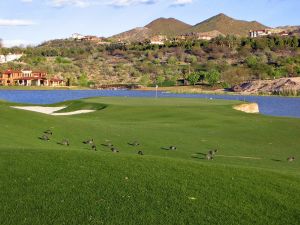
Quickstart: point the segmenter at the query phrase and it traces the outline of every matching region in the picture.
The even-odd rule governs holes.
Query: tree
[[[158,82],[162,87],[162,83],[165,81],[165,77],[161,75],[159,76],[158,76],[156,80],[157,80],[157,84]]]
[[[258,60],[256,56],[250,56],[248,57],[247,57],[245,61],[248,67],[253,68],[257,66],[258,62]]]
[[[143,85],[147,86],[150,82],[150,76],[147,74],[146,74],[142,76],[140,80],[140,83]]]
[[[212,86],[216,84],[218,82],[219,82],[221,76],[219,71],[218,71],[214,69],[213,69],[209,71],[208,71],[206,75],[206,79],[208,83]]]
[[[196,72],[191,73],[188,77],[188,81],[195,86],[195,85],[198,81],[200,77],[200,74]]]
[[[88,78],[87,74],[83,73],[83,75],[82,73],[78,80],[78,84],[81,86],[88,86]]]

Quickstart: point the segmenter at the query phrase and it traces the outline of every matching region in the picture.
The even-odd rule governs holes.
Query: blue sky
[[[193,25],[221,12],[237,19],[250,20],[248,21],[256,20],[268,26],[293,25],[300,25],[300,18],[299,14],[300,4],[300,0],[0,0],[0,37],[7,46],[18,44],[36,44],[46,40],[69,37],[73,33],[78,33],[102,36],[108,36],[137,27],[145,25],[155,19],[161,17],[173,17]]]

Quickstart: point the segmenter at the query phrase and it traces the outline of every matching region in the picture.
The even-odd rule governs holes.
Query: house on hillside
[[[13,61],[20,59],[23,55],[24,54],[14,54],[10,53],[7,55],[0,55],[0,63],[5,63]]]
[[[0,64],[3,63],[7,62],[6,61],[6,57],[4,55],[0,55]]]
[[[72,39],[77,40],[82,40],[85,36],[77,33],[73,33],[75,34],[72,34]]]
[[[20,71],[14,70],[7,70],[2,73],[0,73],[0,85],[3,86],[61,86],[65,85],[65,83],[62,79],[56,78],[49,79],[47,78],[47,74],[46,72],[38,71],[24,70]]]
[[[264,30],[250,30],[249,35],[249,37],[253,38],[260,37],[268,36],[272,35],[287,36],[290,34],[285,30],[283,29],[266,29]]]
[[[152,36],[154,37],[150,38],[150,44],[155,45],[164,45],[165,41],[167,41],[167,37],[164,35],[155,35],[157,36]]]
[[[8,70],[4,71],[4,72],[0,74],[0,85],[3,86],[11,86],[16,85],[16,83],[14,79],[22,77],[22,72],[20,71],[11,70]]]
[[[267,36],[273,34],[269,31],[271,30],[265,29],[263,30],[250,30],[249,33],[249,37],[253,38]]]
[[[98,36],[88,35],[83,35],[76,33],[72,35],[72,39],[79,41],[88,41],[97,42],[102,41],[102,38],[96,37]]]

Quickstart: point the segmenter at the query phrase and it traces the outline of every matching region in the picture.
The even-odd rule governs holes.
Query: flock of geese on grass
[[[50,141],[50,137],[54,134],[53,133],[49,128],[48,130],[44,131],[41,137],[38,138],[42,140],[45,141]],[[94,139],[87,139],[82,142],[83,144],[88,145],[90,146],[92,150],[97,151],[97,147],[94,141]],[[213,160],[218,151],[218,149],[213,149],[215,150],[211,150],[206,154],[205,155],[207,160]],[[107,143],[101,145],[109,148],[113,153],[117,153],[120,151],[109,141],[107,141]],[[67,139],[63,139],[63,140],[57,143],[58,144],[66,146],[69,146],[70,144],[69,140]],[[177,147],[175,146],[170,146],[168,147],[163,147],[160,149],[169,150],[177,150]],[[127,144],[135,147],[137,147],[141,145],[136,141]],[[293,156],[291,156],[287,158],[288,163],[289,162],[291,162],[295,161],[295,157]],[[140,150],[137,154],[140,155],[144,155],[144,152]]]

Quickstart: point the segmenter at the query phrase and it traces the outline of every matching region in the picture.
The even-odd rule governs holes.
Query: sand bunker
[[[259,107],[257,103],[246,103],[248,104],[243,104],[232,107],[236,110],[242,111],[248,113],[259,113]]]
[[[19,109],[23,110],[32,111],[45,114],[57,116],[61,116],[72,115],[88,113],[96,111],[94,110],[80,110],[69,112],[55,113],[58,111],[66,108],[66,106],[56,107],[52,107],[34,106],[12,106],[12,108]]]

